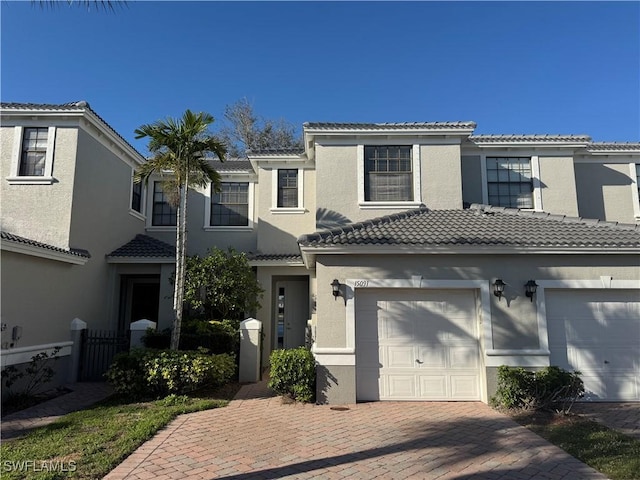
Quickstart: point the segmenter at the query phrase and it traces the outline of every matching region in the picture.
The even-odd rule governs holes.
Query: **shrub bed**
[[[279,350],[274,350],[270,356],[270,378],[268,386],[277,393],[291,398],[297,401],[306,402],[312,402],[315,398],[315,391],[316,369],[315,360],[310,350],[304,347],[300,347],[295,349]]]
[[[135,350],[129,353],[118,355],[106,373],[106,377],[117,393],[130,397],[139,398],[163,397],[170,394],[183,394],[207,386],[219,386],[229,382],[236,372],[235,356],[227,354],[211,355],[203,350],[193,351],[151,350]]]
[[[491,405],[509,409],[555,409],[567,414],[575,401],[584,394],[584,386],[580,376],[580,372],[569,372],[555,366],[547,367],[535,372],[528,371],[520,367],[513,367],[501,366],[498,370],[498,387],[495,395],[491,400]]]

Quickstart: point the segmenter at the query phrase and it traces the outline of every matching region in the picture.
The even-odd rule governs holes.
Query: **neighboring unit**
[[[221,193],[207,188],[189,190],[189,254],[203,255],[213,246],[246,251],[265,294],[256,316],[264,325],[263,365],[272,349],[310,345],[318,363],[317,400],[328,403],[385,400],[488,400],[494,390],[499,365],[539,368],[552,364],[582,371],[589,401],[640,401],[640,256],[639,143],[597,143],[582,135],[473,135],[474,122],[430,122],[422,123],[308,123],[303,126],[304,149],[249,152],[246,160],[211,161],[224,178]],[[2,104],[2,280],[3,364],[25,360],[26,352],[36,352],[69,338],[69,323],[76,317],[94,327],[126,333],[131,323],[144,317],[158,323],[159,330],[171,326],[171,278],[174,268],[175,214],[156,177],[146,185],[132,184],[132,172],[144,159],[86,105],[81,102],[62,105]],[[15,325],[23,328],[20,340],[9,339]]]

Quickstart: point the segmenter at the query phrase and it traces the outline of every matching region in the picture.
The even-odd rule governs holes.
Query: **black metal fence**
[[[78,381],[103,381],[105,373],[116,355],[121,352],[128,351],[130,341],[129,332],[125,333],[115,331],[103,330],[84,330],[82,336],[82,343]]]

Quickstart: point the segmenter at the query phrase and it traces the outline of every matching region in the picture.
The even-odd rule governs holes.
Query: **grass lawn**
[[[187,396],[171,396],[162,400],[134,403],[126,403],[114,395],[88,409],[66,415],[52,424],[36,429],[23,438],[3,443],[1,449],[2,462],[0,472],[1,479],[56,479],[65,478],[88,479],[101,479],[138,447],[180,414],[199,411],[226,406],[240,387],[236,383],[217,390],[195,392]],[[22,469],[16,467],[21,462],[36,462],[23,464]],[[46,466],[53,466],[49,472]],[[55,468],[56,464],[64,468]]]
[[[623,480],[640,479],[640,441],[610,429],[598,423],[578,415],[558,415],[548,412],[520,412],[512,414],[514,420],[533,431],[544,438],[613,480]]]

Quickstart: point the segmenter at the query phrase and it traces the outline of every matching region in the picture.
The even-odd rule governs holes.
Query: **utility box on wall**
[[[240,327],[240,348],[239,371],[239,383],[251,383],[258,382],[261,378],[260,366],[261,358],[261,340],[262,322],[253,318],[249,318],[241,322]]]

